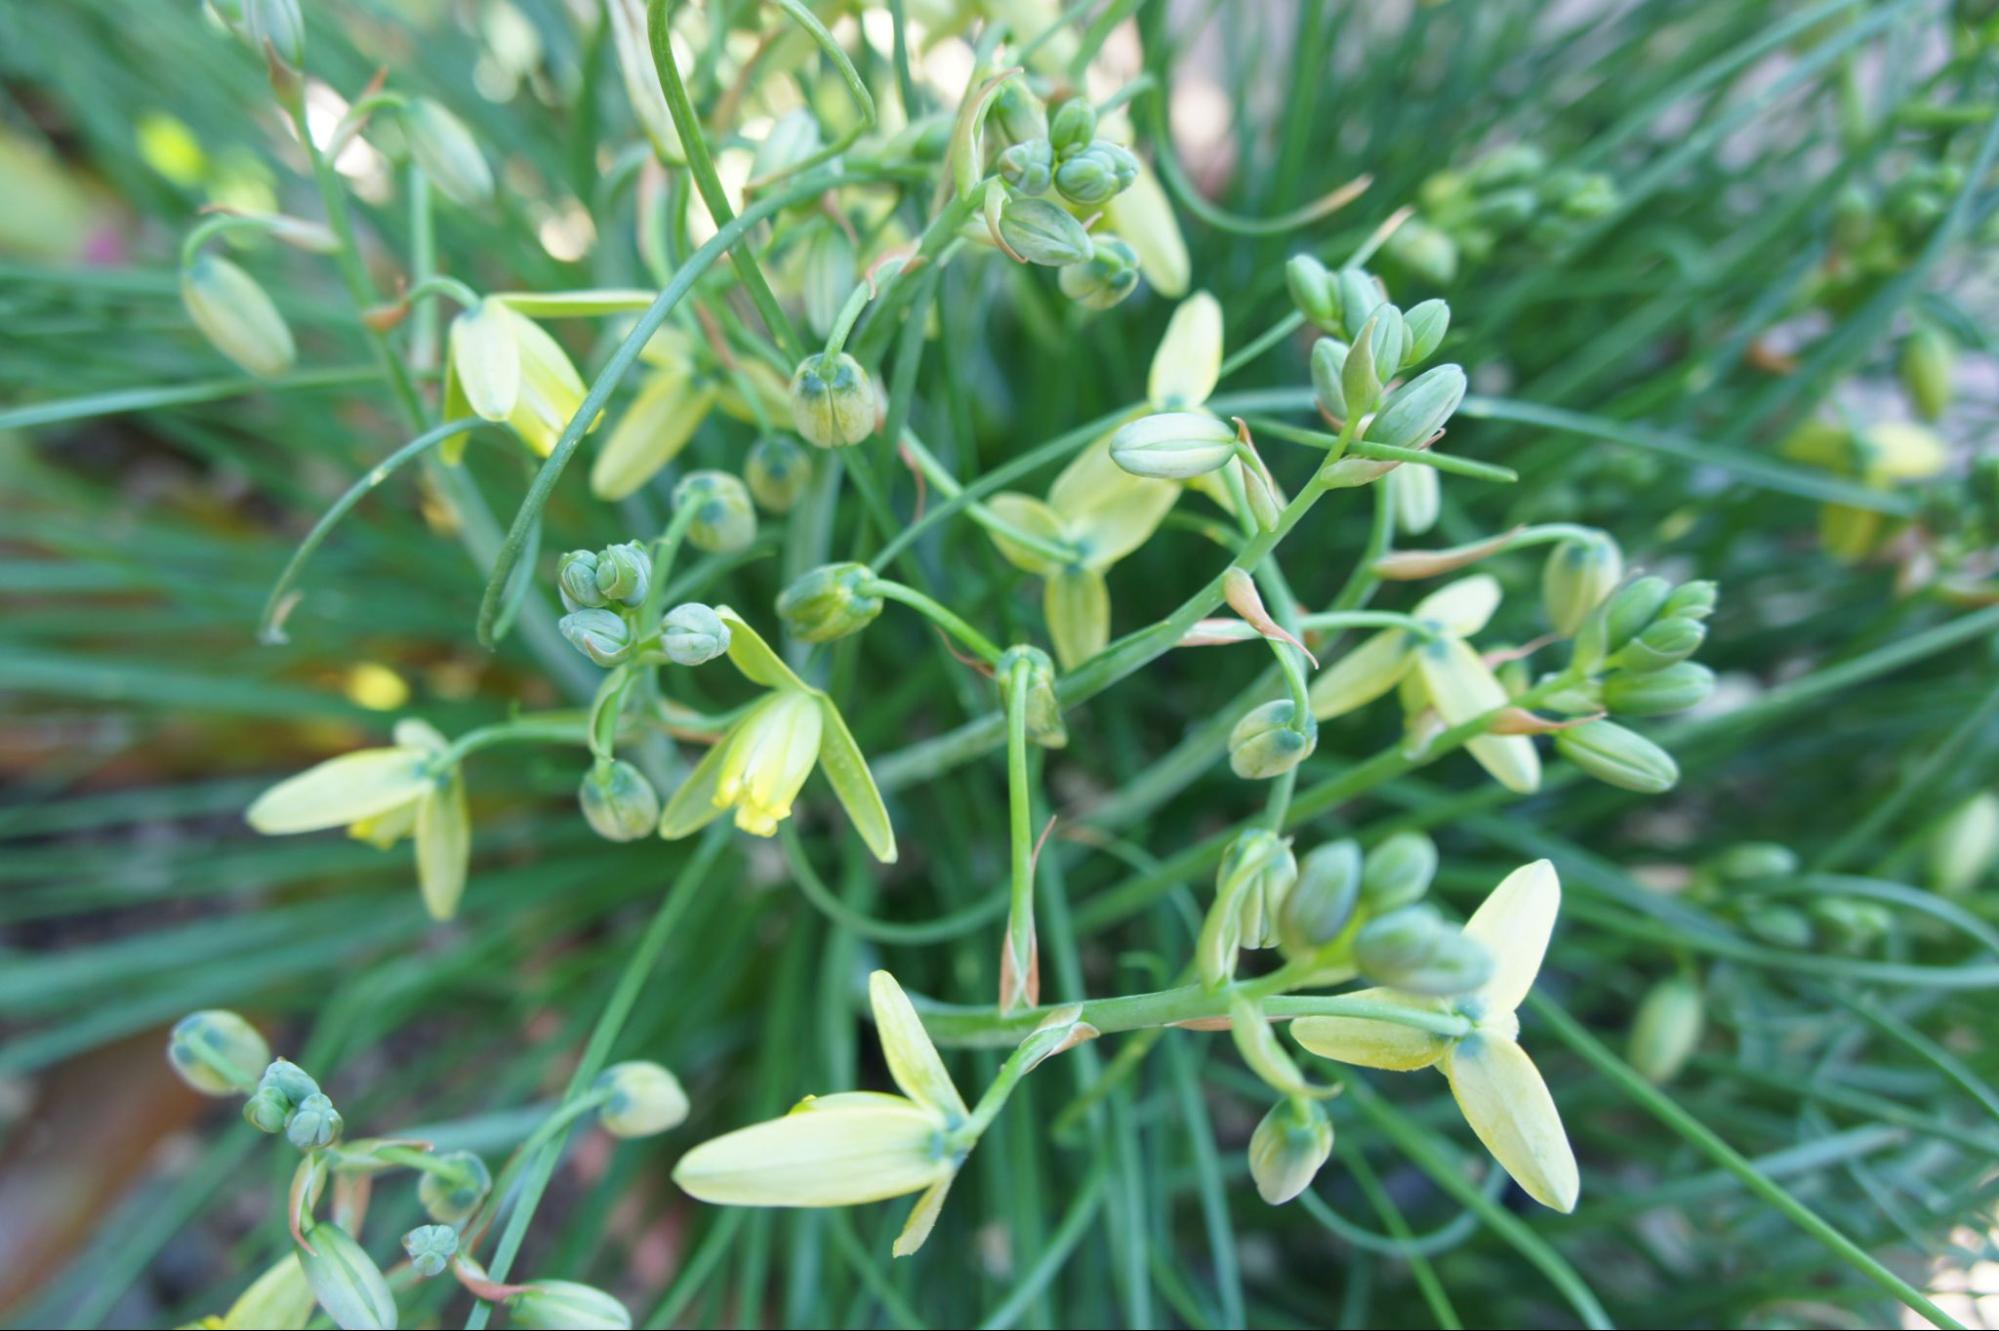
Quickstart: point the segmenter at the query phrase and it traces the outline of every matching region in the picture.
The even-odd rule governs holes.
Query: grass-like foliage
[[[1999,204],[1999,10],[1985,0],[1441,0],[18,0],[0,11],[0,777],[0,1317],[16,1324],[260,1326],[1851,1326],[1979,1321],[1999,1191],[1999,468],[1990,328]]]

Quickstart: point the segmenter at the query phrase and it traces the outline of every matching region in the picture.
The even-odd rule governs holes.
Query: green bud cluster
[[[1543,253],[1558,247],[1587,223],[1608,215],[1620,205],[1621,195],[1611,178],[1601,173],[1554,166],[1539,146],[1523,143],[1497,148],[1463,170],[1446,170],[1430,176],[1418,190],[1418,213],[1390,236],[1383,253],[1395,266],[1426,282],[1443,287],[1455,280],[1462,262],[1482,263],[1500,253]]]
[[[282,1131],[290,1142],[301,1151],[320,1150],[339,1141],[345,1124],[330,1098],[323,1093],[314,1079],[297,1065],[281,1058],[271,1061],[242,1109],[245,1120],[262,1132],[274,1134]]]
[[[1099,232],[1091,236],[1092,247],[1089,258],[1062,267],[1058,273],[1058,286],[1067,298],[1087,308],[1101,310],[1117,305],[1136,289],[1139,277],[1139,261],[1136,252],[1125,242],[1115,236]]]
[[[1355,934],[1353,952],[1355,964],[1371,982],[1404,991],[1437,996],[1457,995],[1475,989],[1491,976],[1493,959],[1481,945],[1448,922],[1430,904],[1421,902],[1391,910],[1370,920]]]
[[[1262,704],[1244,715],[1232,729],[1228,742],[1231,769],[1238,777],[1248,780],[1272,779],[1294,769],[1315,751],[1317,740],[1317,722],[1308,714],[1301,719],[1296,717],[1296,706],[1290,699],[1280,699]]]
[[[1310,255],[1298,255],[1287,264],[1287,284],[1299,312],[1330,336],[1315,342],[1311,355],[1311,375],[1316,402],[1329,419],[1344,422],[1356,416],[1368,417],[1360,437],[1368,442],[1402,448],[1424,448],[1455,412],[1466,393],[1467,381],[1461,366],[1446,364],[1409,375],[1438,351],[1450,325],[1449,304],[1433,298],[1405,311],[1390,302],[1379,280],[1359,267],[1332,273]],[[1408,381],[1386,391],[1400,375]]]
[[[459,1237],[456,1229],[450,1225],[433,1224],[416,1227],[403,1235],[402,1244],[414,1271],[420,1278],[428,1279],[440,1275],[459,1250]]]

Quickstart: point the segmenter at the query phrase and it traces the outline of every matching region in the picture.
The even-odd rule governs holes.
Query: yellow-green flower
[[[897,858],[893,828],[865,760],[834,703],[822,692],[805,684],[746,622],[726,606],[715,611],[730,630],[727,655],[741,675],[770,691],[731,726],[672,796],[661,817],[660,834],[669,839],[684,837],[732,809],[736,826],[755,835],[770,836],[787,816],[807,776],[818,765],[870,850],[884,863]]]
[[[651,337],[639,357],[652,368],[616,425],[610,430],[593,464],[590,476],[591,491],[602,499],[615,500],[629,496],[679,454],[716,404],[717,388],[712,379],[698,370],[690,337],[680,329],[666,329]]]
[[[512,309],[503,297],[490,296],[458,315],[451,324],[444,393],[446,419],[457,419],[469,413],[490,421],[507,423],[536,454],[546,457],[582,403],[587,389],[563,348],[537,323]],[[463,435],[445,445],[447,460],[454,462],[463,445]]]
[[[216,1331],[295,1331],[306,1326],[315,1309],[316,1299],[297,1254],[288,1251],[239,1296],[224,1315],[206,1317],[191,1325]]]
[[[1947,445],[1935,432],[1919,424],[1891,421],[1879,422],[1857,433],[1823,421],[1807,421],[1784,441],[1782,448],[1787,458],[1854,479],[1869,489],[1886,492],[1902,484],[1930,479],[1943,472],[1949,461]],[[1881,545],[1886,519],[1878,510],[1840,503],[1825,503],[1819,513],[1820,542],[1829,555],[1843,562],[1858,562]]]
[[[1383,1020],[1349,1017],[1306,1017],[1292,1023],[1293,1036],[1309,1051],[1347,1064],[1406,1072],[1435,1065],[1444,1074],[1469,1125],[1509,1175],[1536,1201],[1565,1213],[1574,1209],[1579,1189],[1577,1166],[1558,1111],[1539,1072],[1518,1043],[1517,1009],[1537,977],[1560,906],[1560,885],[1552,864],[1542,859],[1519,868],[1498,885],[1465,925],[1463,933],[1486,949],[1493,961],[1493,976],[1475,992],[1453,999],[1439,999],[1382,989],[1360,991],[1355,997],[1462,1015],[1474,1024],[1470,1033],[1455,1039]]]
[[[452,918],[465,887],[470,850],[470,827],[463,780],[456,766],[440,771],[438,760],[450,746],[443,736],[425,722],[409,718],[395,725],[393,746],[361,750],[326,761],[263,792],[245,813],[249,826],[266,835],[282,835],[345,826],[351,835],[385,849],[407,836],[414,836],[419,883],[426,910],[438,921]]]
[[[895,1243],[894,1256],[913,1254],[927,1239],[968,1147],[952,1139],[970,1114],[908,998],[888,971],[876,970],[870,977],[870,997],[881,1048],[891,1076],[903,1093],[849,1092],[804,1099],[785,1116],[738,1130],[699,1145],[683,1157],[673,1172],[676,1183],[695,1198],[716,1204],[781,1207],[824,1207],[862,1204],[918,1192],[922,1193]]]

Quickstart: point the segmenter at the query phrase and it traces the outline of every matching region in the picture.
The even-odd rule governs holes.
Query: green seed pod
[[[1030,196],[1045,194],[1054,183],[1054,156],[1052,147],[1044,137],[1017,143],[1003,151],[998,158],[997,171],[1003,181],[1017,193]]]
[[[1029,672],[1026,707],[1026,720],[1029,738],[1043,747],[1060,748],[1066,745],[1068,737],[1060,703],[1055,687],[1055,666],[1047,653],[1033,646],[1017,644],[1002,654],[994,675],[1003,690],[1017,661],[1026,661]]]
[[[648,835],[657,829],[661,807],[659,796],[649,780],[631,763],[620,759],[595,763],[579,786],[579,804],[586,821],[599,836],[614,842],[629,842]]]
[[[492,1175],[481,1157],[468,1151],[457,1151],[439,1156],[434,1167],[421,1173],[418,1183],[418,1199],[425,1213],[436,1223],[458,1226],[471,1217],[482,1204],[492,1187]]]
[[[600,1331],[629,1331],[633,1323],[630,1311],[609,1294],[589,1286],[567,1281],[537,1281],[504,1300],[511,1325],[533,1331]]]
[[[1626,669],[1640,673],[1662,669],[1685,660],[1698,651],[1706,636],[1705,625],[1696,620],[1676,617],[1661,617],[1618,652],[1618,660]]]
[[[1707,619],[1712,613],[1718,598],[1718,585],[1709,580],[1695,580],[1679,585],[1665,599],[1659,611],[1659,618],[1676,618],[1698,621]]]
[[[1410,336],[1410,345],[1405,359],[1407,366],[1413,366],[1427,360],[1439,347],[1449,327],[1450,311],[1449,304],[1439,298],[1420,302],[1405,314],[1405,324]]]
[[[1294,704],[1287,698],[1264,703],[1243,716],[1232,729],[1229,739],[1230,766],[1236,776],[1250,780],[1272,779],[1296,768],[1316,748],[1316,723],[1308,715],[1304,732],[1292,727]]]
[[[1252,1135],[1248,1148],[1249,1169],[1260,1197],[1269,1205],[1280,1205],[1298,1196],[1309,1186],[1330,1155],[1334,1145],[1334,1129],[1323,1108],[1316,1101],[1295,1097],[1278,1101],[1262,1119]]]
[[[1292,256],[1286,267],[1286,285],[1295,307],[1313,325],[1328,333],[1337,334],[1342,331],[1337,285],[1332,275],[1316,257],[1306,254]]]
[[[1342,839],[1316,847],[1299,864],[1298,877],[1279,914],[1279,942],[1287,957],[1308,956],[1340,936],[1353,919],[1362,891],[1362,855],[1357,841]]]
[[[463,207],[476,208],[491,202],[495,184],[489,165],[471,131],[459,118],[433,99],[420,97],[410,100],[404,112],[403,125],[412,158],[434,186],[449,199]]]
[[[565,553],[559,560],[557,570],[557,585],[565,610],[572,611],[602,608],[607,601],[597,584],[598,553],[594,551],[578,550]]]
[[[1135,476],[1171,480],[1185,480],[1222,469],[1236,454],[1237,432],[1230,424],[1204,412],[1159,412],[1128,423],[1114,433],[1109,448],[1111,459],[1121,469]]]
[[[308,1246],[299,1250],[298,1259],[321,1308],[342,1331],[371,1331],[396,1328],[398,1314],[394,1299],[379,1268],[362,1247],[338,1224],[323,1221],[303,1231]]]
[[[823,353],[808,355],[796,368],[790,386],[793,422],[799,434],[815,447],[828,448],[859,443],[871,435],[877,427],[877,404],[869,376],[853,357],[843,352],[829,358]]]
[[[441,1274],[460,1248],[457,1230],[448,1225],[433,1224],[416,1227],[403,1236],[402,1245],[410,1260],[411,1267],[419,1277],[428,1279]]]
[[[1999,858],[1999,794],[1983,790],[1962,803],[1945,818],[1932,835],[1929,846],[1930,884],[1935,891],[1949,897],[1963,897],[1979,884]]]
[[[320,1149],[331,1145],[340,1139],[345,1122],[328,1096],[316,1092],[301,1101],[286,1120],[285,1129],[288,1140],[300,1151]]]
[[[1390,836],[1368,854],[1361,882],[1361,897],[1368,910],[1375,914],[1384,914],[1420,900],[1427,892],[1436,874],[1439,858],[1435,843],[1422,832],[1408,831]]]
[[[272,1135],[282,1132],[292,1111],[292,1103],[274,1087],[263,1085],[254,1090],[244,1104],[243,1113],[244,1120],[260,1131]]]
[[[607,1132],[621,1138],[641,1138],[665,1132],[686,1121],[690,1105],[682,1086],[670,1071],[659,1064],[647,1061],[628,1061],[604,1069],[595,1082],[595,1090],[608,1096],[600,1112],[600,1122]]]
[[[768,435],[758,440],[749,453],[745,466],[745,480],[753,497],[768,513],[781,514],[788,512],[804,494],[810,483],[812,472],[809,454],[784,436]]]
[[[264,290],[247,272],[225,258],[204,251],[181,273],[181,293],[186,312],[213,347],[245,371],[264,379],[289,373],[296,361],[296,348],[288,326]]]
[[[863,630],[881,614],[884,600],[871,590],[875,575],[867,565],[851,562],[823,565],[802,575],[781,593],[775,606],[788,631],[805,642],[831,642]]]
[[[1710,859],[1708,865],[1717,876],[1729,882],[1752,882],[1765,879],[1789,877],[1797,872],[1801,862],[1795,851],[1777,842],[1744,842],[1728,848]]]
[[[1323,411],[1333,419],[1344,422],[1350,417],[1343,382],[1343,377],[1350,350],[1346,344],[1330,337],[1320,339],[1313,344],[1310,361],[1311,377],[1316,401]]]
[[[1949,408],[1954,389],[1955,345],[1949,335],[1931,323],[1920,323],[1904,341],[1899,360],[1899,370],[1906,393],[1924,419],[1935,421]]]
[[[1695,662],[1688,661],[1647,673],[1616,672],[1603,682],[1601,696],[1604,707],[1613,713],[1634,716],[1656,716],[1678,712],[1697,705],[1713,692],[1716,678],[1710,669]]]
[[[1362,269],[1349,267],[1339,271],[1335,280],[1341,328],[1349,342],[1358,341],[1358,333],[1379,306],[1386,303],[1387,297],[1378,279]]]
[[[1097,117],[1093,106],[1086,97],[1072,97],[1056,108],[1049,125],[1048,137],[1057,157],[1064,159],[1087,148],[1096,139]]]
[[[1595,539],[1558,542],[1544,564],[1542,583],[1544,607],[1555,632],[1565,637],[1574,636],[1590,613],[1614,591],[1624,571],[1618,545],[1606,535],[1599,534]]]
[[[1435,908],[1423,903],[1404,907],[1372,919],[1359,930],[1354,939],[1354,963],[1371,982],[1410,992],[1442,997],[1469,992],[1485,982],[1492,970],[1492,959],[1482,946],[1442,920]]]
[[[1049,131],[1049,122],[1044,103],[1031,90],[1023,79],[1015,78],[1008,81],[995,92],[987,110],[987,123],[997,129],[1006,142],[1016,146],[1038,140],[1046,142]]]
[[[688,543],[707,553],[732,553],[748,546],[755,539],[757,527],[755,510],[747,488],[739,478],[727,472],[705,470],[688,473],[675,487],[671,501],[676,511],[688,505],[695,505],[695,514],[686,532]]]
[[[1633,1023],[1628,1050],[1628,1061],[1642,1075],[1655,1084],[1665,1085],[1677,1076],[1699,1044],[1704,1025],[1704,999],[1699,985],[1690,979],[1676,976],[1657,983],[1640,1003]]]
[[[1423,372],[1397,390],[1368,426],[1365,435],[1367,442],[1407,448],[1419,448],[1441,429],[1457,409],[1466,392],[1467,382],[1463,369],[1455,364],[1444,364]]]
[[[633,646],[632,630],[628,622],[622,615],[608,609],[584,609],[565,615],[559,622],[559,629],[570,644],[598,665],[607,668],[618,664],[629,656]]]
[[[1555,733],[1555,748],[1585,773],[1611,786],[1654,795],[1670,789],[1677,783],[1679,774],[1676,762],[1669,753],[1645,737],[1609,721],[1594,721]]]
[[[166,1055],[173,1069],[186,1084],[202,1094],[218,1097],[248,1093],[255,1085],[260,1071],[270,1060],[269,1046],[262,1035],[238,1013],[222,1009],[209,1009],[192,1013],[178,1020],[170,1034]]]
[[[1058,271],[1058,285],[1067,298],[1087,308],[1100,310],[1111,308],[1130,295],[1136,288],[1139,278],[1137,254],[1125,242],[1112,235],[1099,234],[1092,237],[1093,245],[1091,258],[1084,262],[1065,266]]]
[[[637,542],[627,542],[606,548],[598,554],[594,572],[597,590],[604,599],[619,601],[629,606],[637,606],[643,603],[650,582],[651,559],[644,546]]]
[[[1660,612],[1674,590],[1672,585],[1663,578],[1648,575],[1628,583],[1611,597],[1605,611],[1605,651],[1615,651],[1621,648],[1648,626]]]
[[[998,226],[1001,237],[1014,252],[1029,263],[1057,267],[1086,261],[1092,253],[1092,240],[1079,221],[1063,208],[1043,199],[1021,198],[1008,203],[1001,214]]]
[[[662,647],[669,659],[677,664],[690,667],[699,666],[722,655],[730,644],[731,630],[713,609],[702,603],[689,602],[674,607],[664,617],[662,623]]]

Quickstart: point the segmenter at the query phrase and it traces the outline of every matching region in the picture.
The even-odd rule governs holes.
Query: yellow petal
[[[1028,495],[1012,492],[1004,492],[993,496],[988,505],[994,514],[1013,526],[1033,536],[1059,543],[1066,540],[1061,516],[1045,502]],[[1007,561],[1023,571],[1042,576],[1052,573],[1059,567],[1058,563],[1040,551],[1026,546],[997,531],[988,531],[995,546]]]
[[[1577,1166],[1558,1111],[1533,1061],[1514,1042],[1475,1034],[1454,1046],[1441,1065],[1468,1124],[1507,1173],[1536,1201],[1564,1213],[1573,1211],[1580,1187]]]
[[[885,970],[876,970],[870,974],[869,991],[879,1041],[890,1072],[897,1085],[911,1099],[958,1122],[968,1116],[968,1111],[915,1009],[893,976]]]
[[[846,813],[875,857],[882,863],[894,863],[898,853],[892,824],[869,766],[832,699],[820,695],[818,699],[822,715],[822,730],[819,752],[819,765]]]
[[[1463,724],[1504,705],[1508,699],[1503,687],[1474,649],[1457,638],[1446,638],[1426,644],[1416,650],[1418,671],[1432,704],[1448,727]],[[1489,734],[1470,740],[1465,748],[1502,785],[1518,793],[1529,793],[1538,788],[1541,766],[1531,738],[1524,736],[1497,736]]]
[[[316,1299],[295,1253],[289,1252],[267,1270],[232,1304],[227,1314],[215,1324],[228,1330],[257,1328],[263,1331],[294,1331],[307,1325],[316,1306]]]
[[[1338,1062],[1393,1071],[1412,1071],[1434,1065],[1449,1048],[1449,1041],[1434,1033],[1391,1022],[1354,1017],[1314,1016],[1295,1019],[1290,1026],[1293,1037],[1308,1051]],[[1445,1004],[1438,1000],[1402,994],[1387,988],[1372,988],[1348,995],[1357,999],[1392,1002],[1411,1007],[1431,1007],[1441,1012]]]
[[[739,672],[752,682],[770,689],[810,692],[809,688],[783,661],[762,636],[728,606],[716,606],[716,613],[731,629],[728,656]]]
[[[443,787],[425,794],[416,804],[415,848],[420,890],[424,904],[432,919],[448,920],[454,915],[466,883],[470,849],[470,829],[463,779],[455,771]]]
[[[1065,669],[1073,668],[1103,649],[1109,641],[1109,602],[1107,586],[1100,572],[1087,569],[1069,569],[1056,571],[1047,580],[1044,590],[1044,612],[1057,661]]]
[[[427,770],[429,755],[409,747],[366,749],[331,759],[277,784],[258,797],[245,814],[251,828],[268,835],[303,832],[344,825],[374,817],[413,801],[431,787],[432,779]]]
[[[538,455],[547,456],[581,404],[587,390],[563,348],[533,320],[509,311],[520,356],[520,393],[507,421]]]
[[[818,759],[824,719],[818,694],[785,689],[773,693],[753,708],[732,740],[725,755],[713,799],[716,806],[734,808],[736,826],[757,836],[774,836],[777,823],[789,816],[795,799]]]
[[[1087,567],[1102,570],[1134,551],[1150,537],[1182,491],[1175,482],[1135,476],[1123,470],[1111,459],[1108,435],[1087,447],[1058,475],[1049,492],[1049,504],[1059,516],[1068,537],[1080,547],[1080,556]]]
[[[1218,379],[1224,344],[1223,313],[1214,295],[1202,290],[1185,299],[1175,310],[1151,364],[1148,382],[1148,398],[1156,409],[1199,406],[1211,395]]]
[[[892,1256],[898,1258],[914,1254],[927,1240],[935,1225],[955,1175],[951,1175],[931,1186],[919,1197],[892,1247]]]
[[[1942,472],[1949,463],[1948,446],[1933,430],[1915,423],[1888,421],[1870,426],[1861,436],[1864,481],[1871,485],[1886,486],[1899,482],[1928,479]]]
[[[629,496],[677,456],[709,413],[715,399],[712,387],[694,387],[685,374],[665,370],[650,377],[607,437],[592,466],[589,484],[594,495],[612,501]]]
[[[1551,863],[1543,858],[1512,871],[1482,902],[1464,928],[1465,935],[1481,943],[1494,959],[1494,973],[1479,992],[1488,1012],[1509,1012],[1517,1008],[1531,988],[1541,966],[1559,910],[1561,893],[1559,879]]]
[[[1417,619],[1434,621],[1455,637],[1470,637],[1484,628],[1501,602],[1502,591],[1497,579],[1487,574],[1477,574],[1448,583],[1419,601],[1411,613]]]
[[[874,1103],[815,1107],[732,1132],[699,1145],[682,1158],[673,1173],[677,1184],[695,1198],[717,1204],[795,1207],[840,1206],[876,1201],[919,1191],[951,1178],[955,1164],[946,1154],[943,1125],[936,1114],[908,1101],[883,1096]]]
[[[1320,673],[1312,682],[1308,693],[1315,718],[1326,721],[1350,712],[1388,693],[1407,675],[1415,663],[1406,631],[1392,628],[1373,634]]]
[[[505,421],[514,410],[521,388],[521,360],[519,344],[515,336],[516,316],[490,297],[456,316],[449,329],[450,357],[459,388],[472,412],[489,421]]]

